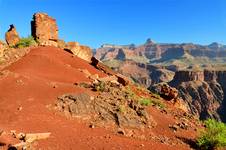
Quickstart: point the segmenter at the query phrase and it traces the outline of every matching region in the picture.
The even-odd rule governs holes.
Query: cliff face
[[[190,109],[190,112],[196,115],[201,119],[205,119],[211,117],[219,120],[226,121],[225,109],[226,103],[225,104],[226,98],[225,94],[226,92],[226,71],[215,71],[205,70],[203,71],[180,71],[176,72],[174,78],[169,84],[174,87],[178,89],[179,93],[179,94],[185,102],[186,102]]]

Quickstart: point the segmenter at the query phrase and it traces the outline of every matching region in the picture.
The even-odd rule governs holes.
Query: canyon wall
[[[207,70],[201,71],[190,71],[186,70],[188,71],[179,71],[175,73],[174,79],[170,82],[169,81],[169,85],[178,89],[180,97],[184,100],[189,107],[190,108],[190,112],[197,116],[201,119],[214,118],[218,120],[226,121],[225,109],[226,103],[225,104],[226,98],[225,94],[226,92],[226,71]]]

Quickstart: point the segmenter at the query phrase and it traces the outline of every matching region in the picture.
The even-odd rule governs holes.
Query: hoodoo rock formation
[[[31,29],[32,35],[36,41],[38,41],[40,45],[48,45],[57,46],[58,36],[58,28],[56,22],[57,21],[53,18],[44,13],[35,13],[33,16],[33,21],[31,21]]]
[[[59,47],[68,51],[81,58],[85,60],[90,61],[92,56],[92,50],[87,46],[83,46],[81,45],[77,42],[70,42],[66,43],[58,38],[58,28],[57,23],[55,19],[49,16],[45,13],[36,13],[33,15],[33,19],[31,22],[31,29],[32,35],[37,42],[38,42],[40,46],[52,46]]]
[[[10,27],[8,31],[7,31],[5,35],[5,39],[7,43],[9,46],[13,46],[17,44],[20,40],[19,34],[18,34],[14,25],[10,25]]]

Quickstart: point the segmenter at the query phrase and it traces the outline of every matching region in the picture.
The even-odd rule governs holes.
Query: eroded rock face
[[[226,82],[226,71],[215,71],[205,70],[203,71],[196,72],[188,71],[184,71],[176,74],[174,78],[170,83],[170,85],[178,89],[179,93],[179,96],[186,102],[189,107],[192,114],[196,115],[201,119],[214,118],[218,120],[226,121],[225,110],[226,102],[225,104],[226,96],[225,98],[226,88],[225,84]]]
[[[177,71],[175,74],[174,78],[174,82],[179,82],[177,83],[192,81],[204,81],[204,72],[202,71],[188,71],[184,70],[186,71]]]
[[[66,45],[65,49],[72,52],[73,54],[85,60],[90,61],[91,61],[92,54],[92,50],[87,46],[80,45],[78,42],[68,42]]]
[[[55,19],[51,17],[44,13],[35,13],[33,16],[33,21],[31,21],[31,29],[32,35],[34,38],[34,39],[38,41],[40,45],[57,46],[58,36],[58,29],[57,24]]]
[[[7,43],[9,46],[13,46],[17,44],[20,40],[19,34],[18,34],[14,25],[10,25],[10,27],[8,31],[7,31],[5,35],[5,39]]]

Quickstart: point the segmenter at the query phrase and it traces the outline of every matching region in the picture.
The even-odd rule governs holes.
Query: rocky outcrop
[[[17,44],[20,40],[19,34],[18,34],[14,25],[10,25],[10,27],[8,31],[7,31],[5,35],[5,39],[7,43],[9,46],[13,46]]]
[[[70,94],[59,96],[56,104],[56,108],[61,111],[70,116],[78,117],[87,118],[96,125],[103,126],[105,127],[109,125],[122,128],[129,128],[138,129],[143,128],[147,126],[154,127],[158,124],[153,120],[152,116],[148,114],[145,108],[138,102],[136,98],[131,98],[133,99],[128,98],[130,94],[125,87],[111,82],[98,82],[94,83],[88,87],[95,91],[100,91],[99,95],[95,96],[96,97],[91,97],[85,93],[78,95],[74,95]]]
[[[90,61],[92,56],[92,50],[87,46],[79,45],[79,43],[77,42],[70,42],[66,43],[58,38],[58,27],[55,19],[49,16],[45,13],[35,13],[33,16],[33,21],[31,21],[31,29],[32,35],[39,45],[44,46],[53,46],[61,48],[66,50],[81,58],[85,60]]]
[[[75,55],[85,60],[90,61],[91,61],[92,54],[92,50],[87,46],[79,45],[79,43],[77,42],[68,42],[65,47],[65,49],[71,52]]]
[[[57,46],[58,36],[58,28],[55,19],[49,16],[45,13],[35,13],[33,16],[33,21],[31,21],[31,31],[32,35],[37,42],[41,45],[46,45]]]
[[[97,59],[94,57],[92,57],[91,60],[91,65],[92,65],[96,68],[102,71],[106,74],[111,75],[109,76],[114,76],[116,77],[118,82],[123,85],[125,86],[130,84],[131,83],[129,79],[126,77],[120,74],[119,74],[108,67],[101,62]]]
[[[176,74],[174,78],[169,84],[174,87],[178,89],[179,93],[179,96],[186,102],[190,109],[190,113],[197,115],[200,119],[213,118],[217,119],[218,120],[226,121],[225,109],[226,103],[225,104],[226,99],[225,95],[226,91],[226,80],[225,82],[226,76],[226,71],[205,70],[203,71],[182,71],[176,72]]]

